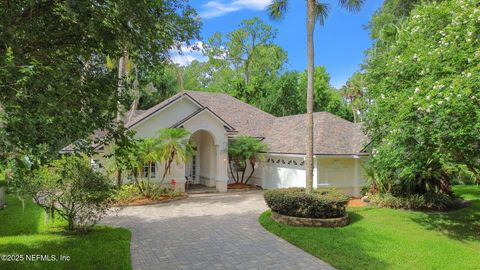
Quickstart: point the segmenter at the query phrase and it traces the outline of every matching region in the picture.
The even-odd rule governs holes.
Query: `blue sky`
[[[201,31],[202,39],[206,39],[216,32],[227,33],[237,28],[240,21],[256,16],[260,17],[266,22],[278,29],[278,35],[275,41],[288,52],[289,60],[287,68],[294,70],[304,70],[307,64],[306,53],[305,1],[291,0],[289,9],[284,20],[279,22],[271,21],[267,15],[265,8],[271,0],[192,0],[191,4],[199,13],[202,18],[203,24]],[[323,27],[317,26],[315,30],[315,65],[325,65],[331,77],[331,84],[337,88],[344,84],[349,77],[358,69],[364,58],[364,51],[370,47],[372,42],[365,27],[374,11],[380,7],[382,0],[367,0],[361,11],[357,13],[349,13],[338,6],[338,1],[330,0],[324,0],[329,4],[330,13]],[[194,59],[203,59],[198,53],[187,53],[183,56],[178,56],[176,61],[183,65]]]

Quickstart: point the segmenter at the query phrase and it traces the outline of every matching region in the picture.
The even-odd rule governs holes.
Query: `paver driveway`
[[[257,221],[259,214],[266,209],[261,190],[248,192],[235,192],[199,195],[193,195],[188,199],[161,204],[146,206],[127,207],[115,216],[106,217],[105,223],[129,228],[132,232],[131,254],[133,269],[276,269],[334,269],[324,262],[266,231]]]

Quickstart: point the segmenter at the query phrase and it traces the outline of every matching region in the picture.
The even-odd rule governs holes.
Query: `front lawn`
[[[0,210],[0,255],[18,255],[15,259],[22,260],[19,255],[23,255],[23,262],[9,262],[2,256],[0,260],[0,269],[109,269],[131,269],[130,250],[130,241],[131,235],[128,230],[120,228],[112,228],[104,226],[96,226],[92,232],[82,235],[65,233],[65,222],[56,219],[52,224],[46,225],[44,211],[30,201],[26,201],[24,210],[20,201],[12,196],[7,196],[7,208]],[[38,257],[36,262],[27,261],[27,255],[49,255],[51,260],[55,254],[57,261],[42,261]],[[69,256],[70,260],[59,261],[61,255]]]
[[[480,188],[476,186],[454,186],[454,192],[473,202],[472,206],[457,211],[446,213],[430,213],[368,207],[348,208],[351,219],[351,225],[341,228],[317,228],[293,227],[276,223],[270,219],[271,212],[267,211],[260,216],[259,221],[266,229],[339,269],[479,269],[480,265]]]

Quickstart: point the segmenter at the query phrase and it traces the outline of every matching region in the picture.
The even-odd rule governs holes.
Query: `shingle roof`
[[[193,91],[182,91],[142,113],[131,121],[127,126],[129,128],[139,123],[144,119],[178,99],[185,95],[191,98],[199,104],[199,106],[208,108],[222,119],[233,127],[238,133],[255,137],[265,137],[270,127],[273,123],[275,116],[267,113],[255,107],[245,103],[229,95],[222,93],[217,93]]]
[[[314,114],[314,154],[321,155],[359,154],[367,141],[367,136],[362,132],[360,124],[355,124],[330,113],[326,112],[318,112]],[[269,145],[269,152],[278,153],[304,154],[306,150],[306,114],[296,115],[276,118],[272,128],[264,141]]]
[[[239,134],[263,138],[269,147],[269,152],[296,154],[304,154],[306,147],[305,143],[306,137],[306,118],[305,114],[282,117],[276,117],[241,101],[227,94],[195,91],[183,91],[145,111],[132,121],[128,127],[133,126],[157,111],[185,95],[191,98],[201,106],[208,108],[235,129]],[[327,112],[314,113],[315,130],[314,135],[314,153],[318,155],[325,154],[337,155],[342,154],[357,154],[362,151],[367,141],[367,137],[362,131],[361,124],[355,124]]]
[[[306,114],[281,117],[276,117],[257,108],[241,101],[227,94],[195,91],[182,91],[146,111],[136,111],[130,122],[126,124],[127,129],[132,127],[178,99],[185,96],[190,98],[200,106],[201,110],[207,108],[227,123],[239,134],[263,138],[269,147],[269,153],[295,154],[304,154],[306,147]],[[314,155],[343,155],[360,154],[368,140],[367,136],[363,133],[361,124],[355,124],[327,112],[314,113]],[[98,138],[102,133],[97,131],[94,136]],[[63,150],[72,150],[70,145]]]
[[[204,106],[207,107],[233,127],[240,134],[256,137],[266,137],[270,128],[275,120],[275,116],[267,113],[255,107],[245,103],[227,94],[221,93],[215,93],[191,91],[186,91],[187,94]]]

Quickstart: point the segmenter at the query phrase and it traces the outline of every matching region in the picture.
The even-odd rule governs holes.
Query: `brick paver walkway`
[[[129,228],[133,232],[131,246],[132,264],[134,269],[154,269],[158,270],[179,269],[291,269],[299,270],[312,269],[320,270],[333,268],[324,262],[266,231],[258,222],[258,215],[266,209],[261,190],[248,192],[234,192],[203,195],[194,195],[187,199],[168,203],[146,206],[127,207],[117,215],[106,218],[105,223]]]

